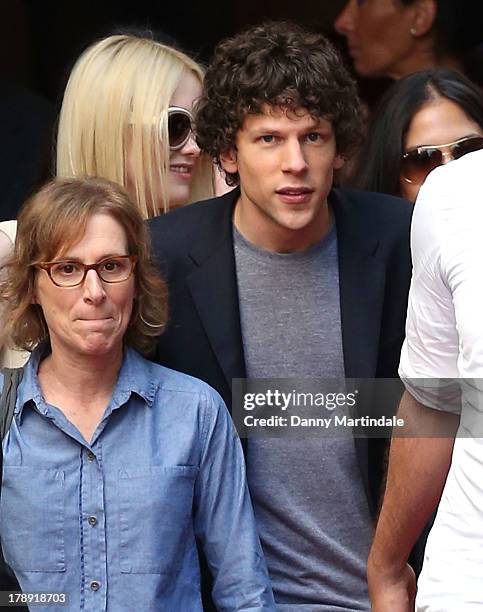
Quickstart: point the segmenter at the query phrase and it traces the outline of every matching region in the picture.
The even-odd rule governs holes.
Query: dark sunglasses
[[[169,148],[172,150],[177,150],[182,148],[188,140],[193,130],[193,116],[187,109],[172,106],[168,108],[168,128]]]
[[[406,152],[402,155],[401,166],[401,173],[402,177],[406,182],[416,184],[422,184],[430,172],[448,159],[455,160],[467,154],[478,150],[483,149],[483,137],[474,135],[465,137],[451,143],[440,145],[429,145],[417,147]]]

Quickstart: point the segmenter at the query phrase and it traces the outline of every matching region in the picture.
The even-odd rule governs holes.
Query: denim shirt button
[[[100,582],[96,581],[91,581],[90,585],[90,589],[93,591],[97,591],[99,590],[101,586]]]
[[[95,458],[95,454],[90,451],[87,452],[87,457],[89,461],[93,461]]]
[[[95,526],[96,525],[98,521],[96,517],[97,516],[92,515],[88,517],[88,521],[91,526]]]

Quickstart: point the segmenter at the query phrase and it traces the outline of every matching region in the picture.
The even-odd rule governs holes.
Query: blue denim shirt
[[[68,592],[69,606],[37,607],[51,612],[73,610],[125,612],[156,610],[170,612],[201,612],[200,573],[195,537],[200,540],[214,578],[213,597],[219,611],[275,610],[270,584],[255,525],[245,477],[244,460],[240,444],[223,401],[215,391],[201,381],[147,361],[127,347],[115,390],[103,417],[89,444],[60,410],[44,401],[36,372],[43,352],[36,350],[28,363],[18,392],[14,419],[3,443],[4,465],[0,513],[0,535],[5,559],[14,572],[23,591]]]

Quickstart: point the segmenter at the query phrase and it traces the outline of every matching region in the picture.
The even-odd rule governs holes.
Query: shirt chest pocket
[[[177,570],[181,564],[186,546],[186,539],[193,536],[193,490],[198,468],[189,466],[169,466],[144,468],[124,469],[119,472],[119,491],[120,563],[121,573],[144,573],[169,574]]]
[[[64,495],[65,477],[63,471],[56,469],[46,469],[18,466],[4,466],[0,510],[0,533],[5,559],[11,569],[28,572],[56,572],[65,570],[64,513]]]

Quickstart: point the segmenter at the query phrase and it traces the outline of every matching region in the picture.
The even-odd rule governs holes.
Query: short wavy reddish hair
[[[129,253],[138,257],[135,273],[137,295],[130,322],[125,335],[125,341],[148,357],[155,347],[157,337],[162,333],[167,321],[167,289],[151,259],[151,254],[148,230],[140,214],[121,186],[108,180],[97,178],[80,179],[56,179],[48,183],[27,201],[20,213],[14,253],[5,268],[6,276],[0,283],[0,299],[3,323],[2,335],[8,343],[25,350],[33,350],[39,343],[48,338],[49,333],[42,310],[38,305],[33,303],[35,270],[34,266],[41,262],[50,261],[62,255],[83,236],[89,219],[93,215],[100,212],[109,214],[122,226],[126,234]]]

